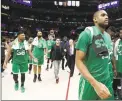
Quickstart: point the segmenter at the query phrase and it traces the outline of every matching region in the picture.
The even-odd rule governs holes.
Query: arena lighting
[[[75,1],[72,1],[72,6],[75,6]]]
[[[72,2],[71,4],[71,1],[68,1],[67,4],[69,6],[71,6]]]
[[[80,5],[80,1],[70,0],[66,1],[63,1],[65,2],[59,1],[54,1],[54,5],[55,5],[58,6],[56,5],[63,6],[72,6],[76,7],[74,6],[79,7]]]
[[[54,1],[54,5],[58,5],[57,2],[58,1]]]
[[[3,5],[1,7],[6,10],[9,10],[9,6]]]
[[[76,1],[76,6],[79,7],[80,5],[80,1]]]
[[[6,13],[1,13],[1,15],[10,16]]]
[[[115,20],[118,21],[122,20],[122,18],[118,18],[118,19]]]
[[[109,8],[118,7],[119,5],[119,1],[114,1],[110,2],[101,4],[98,5],[98,10],[106,9]]]
[[[63,2],[59,2],[59,5],[62,6],[63,4]]]
[[[33,20],[35,19],[29,18],[25,18],[25,17],[22,19],[29,20]]]

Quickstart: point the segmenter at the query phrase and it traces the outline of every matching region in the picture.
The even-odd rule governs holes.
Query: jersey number
[[[25,55],[25,50],[17,50],[17,55]]]

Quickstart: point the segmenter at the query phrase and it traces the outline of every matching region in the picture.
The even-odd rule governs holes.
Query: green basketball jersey
[[[120,40],[119,43],[117,53],[118,57],[118,61],[117,59],[116,64],[117,72],[118,72],[122,73],[122,40]]]
[[[11,50],[13,51],[13,57],[12,62],[17,64],[28,63],[28,54],[27,50],[25,50],[24,42],[20,42],[19,45],[19,49],[15,49]]]
[[[97,52],[96,54],[95,50],[92,45],[93,39],[92,35],[90,30],[84,30],[80,35],[76,45],[76,49],[80,50],[86,53],[86,56],[84,60],[83,61],[86,66],[93,77],[99,81],[102,81],[107,79],[110,78],[109,66],[108,61],[109,63],[109,54],[108,54],[105,56],[100,56],[102,57],[97,56]],[[97,36],[101,35],[102,37],[102,39],[99,39],[99,36],[94,42],[94,47],[97,48],[105,47],[108,51],[109,47],[110,49],[111,39],[108,33],[104,32],[104,34],[102,34],[102,32],[95,26],[91,27],[95,30],[93,30],[93,35]]]
[[[48,47],[46,47],[46,43],[45,39],[42,38],[38,40],[38,45],[34,45],[33,52],[33,53],[36,58],[44,56],[44,49]]]
[[[53,40],[47,40],[46,42],[48,50],[51,50],[53,45],[55,44]]]

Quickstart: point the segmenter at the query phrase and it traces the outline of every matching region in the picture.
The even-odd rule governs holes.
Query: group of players
[[[120,36],[118,40],[114,43],[112,42],[111,37],[105,30],[108,25],[108,21],[109,21],[107,13],[103,10],[99,10],[101,11],[98,11],[94,14],[93,19],[95,26],[90,27],[86,27],[86,28],[80,35],[77,42],[76,43],[76,48],[75,46],[76,52],[76,58],[75,60],[76,66],[81,74],[81,76],[79,84],[79,100],[97,100],[101,99],[114,100],[114,93],[112,85],[113,83],[114,73],[115,77],[119,77],[121,80],[122,76],[122,29],[120,29]],[[20,71],[21,75],[21,91],[24,92],[25,90],[24,86],[25,78],[25,74],[28,70],[28,59],[29,61],[30,66],[29,67],[29,71],[31,71],[33,64],[34,76],[33,82],[36,82],[37,78],[40,82],[41,80],[41,66],[44,62],[44,55],[47,54],[48,62],[46,70],[50,69],[49,68],[49,62],[51,55],[51,50],[54,45],[58,45],[60,40],[58,38],[55,43],[53,39],[50,35],[48,41],[46,41],[42,36],[42,32],[38,30],[37,37],[33,39],[30,39],[28,43],[25,39],[25,35],[21,30],[18,34],[17,38],[12,42],[12,46],[8,48],[8,52],[5,59],[3,66],[4,70],[6,67],[10,57],[12,52],[13,56],[12,61],[12,66],[13,78],[15,82],[15,90],[19,90],[18,74]],[[56,82],[58,83],[58,78],[56,78]],[[51,64],[51,69],[52,67],[52,62]],[[60,54],[55,54],[58,55]]]

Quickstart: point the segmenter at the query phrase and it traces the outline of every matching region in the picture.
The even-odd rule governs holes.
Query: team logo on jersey
[[[108,57],[105,57],[109,55],[108,52],[107,46],[104,41],[104,39],[103,39],[101,34],[98,35],[94,36],[93,35],[92,47],[97,55],[97,56],[102,58],[103,55],[105,59],[106,58]]]
[[[97,39],[96,41],[95,39],[96,48],[98,48],[106,46],[103,39]]]
[[[122,55],[122,45],[118,45],[118,54],[121,55]]]

